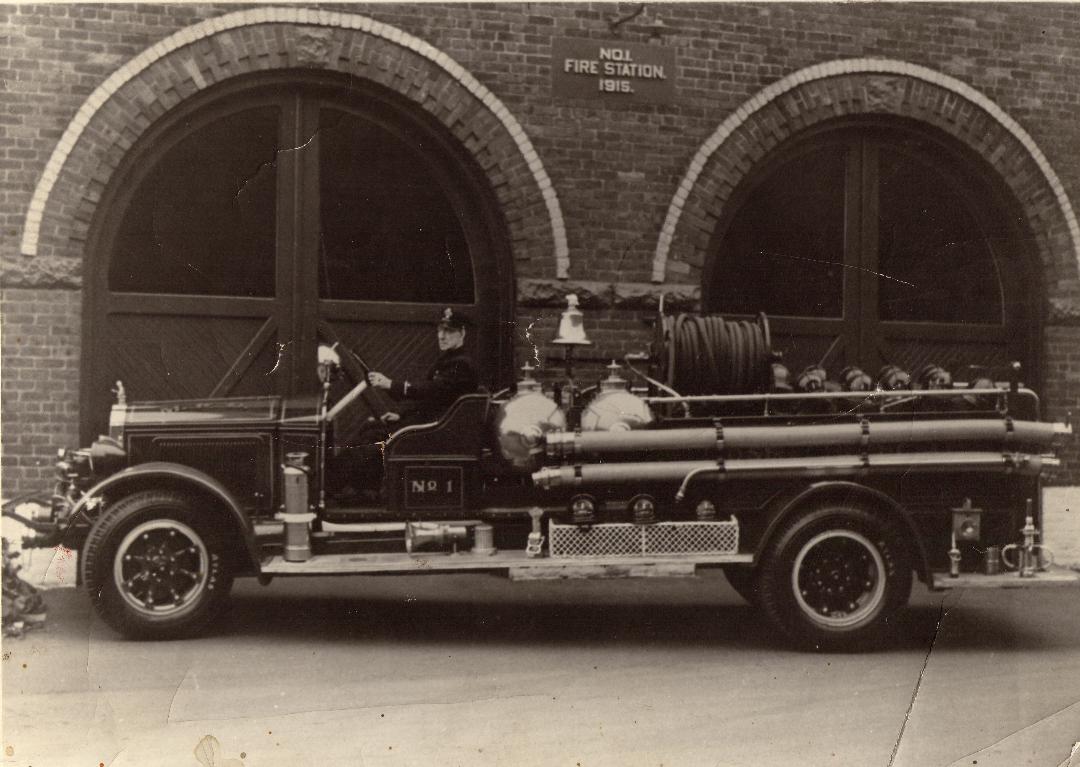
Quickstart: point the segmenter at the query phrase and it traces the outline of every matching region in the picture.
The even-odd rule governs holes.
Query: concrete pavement
[[[929,593],[919,587],[889,646],[875,653],[825,656],[795,652],[771,636],[767,625],[728,588],[719,572],[685,580],[523,583],[476,575],[279,580],[266,589],[251,582],[238,583],[230,616],[213,636],[184,642],[135,643],[121,640],[91,614],[85,594],[68,588],[48,591],[49,623],[44,630],[4,644],[4,765],[200,765],[194,749],[208,734],[217,740],[219,763],[238,765],[677,765],[892,765],[1062,765],[1080,734],[1080,591]]]

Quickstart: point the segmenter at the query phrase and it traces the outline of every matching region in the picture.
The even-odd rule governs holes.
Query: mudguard
[[[923,541],[908,511],[894,499],[879,490],[854,482],[846,481],[826,481],[813,484],[793,496],[788,497],[778,504],[767,527],[758,544],[755,559],[759,557],[779,526],[789,515],[808,502],[824,498],[835,497],[847,501],[866,500],[873,504],[883,506],[896,514],[900,518],[915,544],[916,549],[913,553],[919,578],[925,583],[933,583],[929,561]]]
[[[74,507],[69,518],[69,523],[84,515],[88,507],[104,494],[121,490],[126,486],[144,487],[153,485],[155,480],[167,480],[173,486],[196,488],[217,498],[226,508],[244,543],[251,571],[257,574],[260,570],[260,559],[258,546],[251,522],[234,496],[216,479],[205,473],[185,465],[167,462],[149,462],[124,469],[112,475],[90,488]]]

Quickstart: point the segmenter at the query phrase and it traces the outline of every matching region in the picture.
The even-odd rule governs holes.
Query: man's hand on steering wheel
[[[391,388],[392,382],[389,378],[380,372],[372,371],[367,376],[369,384],[376,388],[388,390]]]

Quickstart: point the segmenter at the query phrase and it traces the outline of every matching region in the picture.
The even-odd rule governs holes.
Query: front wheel
[[[807,514],[793,518],[776,535],[765,556],[758,584],[759,602],[771,622],[796,643],[826,651],[863,649],[880,639],[889,618],[907,601],[911,589],[912,565],[902,532],[895,522],[860,508],[838,505],[824,505]]]
[[[121,500],[107,509],[91,530],[86,543],[82,569],[83,578],[96,610],[111,627],[131,638],[167,639],[188,636],[201,632],[222,612],[233,577],[225,557],[224,537],[211,511],[198,515],[191,499],[182,494],[168,491],[142,491]]]

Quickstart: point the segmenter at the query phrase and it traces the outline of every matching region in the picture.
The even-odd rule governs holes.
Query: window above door
[[[267,92],[249,108],[205,115],[161,151],[140,176],[123,216],[109,259],[108,286],[112,292],[199,296],[270,297],[295,290],[307,280],[277,286],[275,276],[299,274],[288,262],[306,258],[317,264],[317,290],[319,299],[386,302],[471,303],[475,300],[472,254],[451,180],[432,154],[442,151],[424,136],[373,115],[336,106],[331,96],[317,91]],[[292,232],[318,230],[317,253],[295,252]]]
[[[320,108],[318,117],[320,232],[318,288],[320,299],[466,303],[474,301],[473,272],[465,233],[451,200],[443,189],[439,174],[424,154],[435,150],[413,136],[399,135],[361,115],[334,108]]]
[[[871,370],[882,364],[912,365],[921,358],[917,348],[936,349],[937,364],[999,364],[1011,358],[1031,363],[1035,355],[1030,329],[1036,314],[1031,284],[1027,235],[993,175],[977,160],[925,126],[877,121],[820,127],[778,149],[736,190],[714,233],[702,282],[705,310],[726,315],[751,315],[763,310],[774,322],[781,349],[794,364],[861,365]]]
[[[277,168],[281,111],[277,105],[263,105],[216,117],[201,124],[168,148],[138,183],[119,228],[109,260],[108,285],[113,292],[266,297],[274,294]]]

